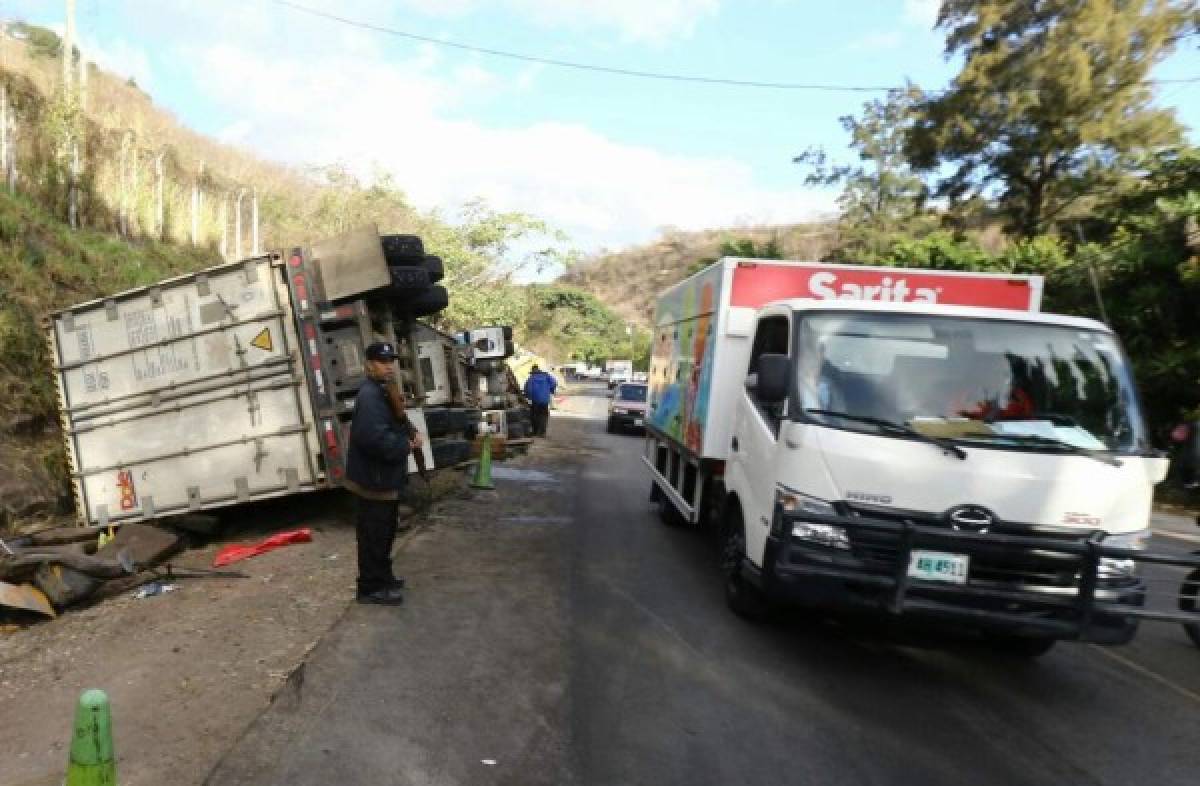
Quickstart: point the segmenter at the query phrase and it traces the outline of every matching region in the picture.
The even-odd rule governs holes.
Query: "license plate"
[[[643,426],[644,422],[642,418],[635,418],[633,422],[635,427],[636,426]]]
[[[908,576],[912,578],[961,584],[965,584],[968,578],[969,556],[965,555],[932,551],[914,550],[911,554]]]

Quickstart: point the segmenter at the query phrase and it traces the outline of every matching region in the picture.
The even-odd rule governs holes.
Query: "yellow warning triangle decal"
[[[269,352],[273,350],[273,344],[269,328],[264,328],[261,332],[256,335],[250,344],[255,347]]]

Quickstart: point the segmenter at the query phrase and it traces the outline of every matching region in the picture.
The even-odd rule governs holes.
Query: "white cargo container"
[[[296,249],[222,265],[68,308],[48,316],[47,334],[56,374],[61,417],[80,523],[106,524],[180,514],[340,484],[354,393],[363,379],[362,347],[373,339],[397,340],[385,301],[354,300],[331,305],[324,298],[332,281],[337,293],[351,298],[355,286],[377,291],[388,270],[373,226],[308,249]],[[403,370],[409,391],[418,398],[423,394],[417,375]],[[408,412],[416,427],[425,432],[423,413],[415,407]],[[428,442],[425,448],[426,466],[434,466]]]

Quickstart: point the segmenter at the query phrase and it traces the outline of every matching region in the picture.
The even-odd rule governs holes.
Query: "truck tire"
[[[436,284],[444,278],[444,264],[441,257],[434,255],[426,255],[423,264],[424,269],[428,275],[429,283]]]
[[[385,291],[400,297],[405,297],[423,290],[429,287],[433,283],[427,270],[421,267],[411,267],[400,265],[389,265],[389,273],[391,282]]]
[[[614,434],[616,431],[615,423],[613,419],[609,418],[607,422],[606,429],[607,434]]]
[[[434,467],[439,468],[450,467],[469,461],[471,449],[470,443],[465,440],[451,438],[431,441],[431,448],[434,460]]]
[[[415,235],[392,234],[381,236],[381,243],[384,256],[388,265],[421,263],[425,255],[423,243],[420,237]]]
[[[421,291],[413,293],[405,293],[409,296],[394,299],[393,305],[398,310],[413,318],[435,314],[446,308],[449,302],[447,289],[440,285],[433,285]]]
[[[1180,590],[1179,607],[1181,611],[1192,613],[1200,612],[1200,602],[1198,598],[1200,594],[1200,568],[1193,571],[1186,577]],[[1184,631],[1196,646],[1200,648],[1200,622],[1183,624]]]
[[[450,411],[445,409],[425,409],[423,412],[425,419],[425,424],[429,437],[434,438],[446,436],[452,433],[452,428]]]
[[[771,610],[769,601],[760,589],[752,585],[742,574],[742,566],[746,558],[746,545],[744,524],[740,508],[736,505],[731,505],[725,515],[722,549],[722,570],[725,581],[725,596],[727,604],[733,612],[744,619],[757,622],[767,620]]]
[[[686,522],[667,496],[661,490],[652,480],[651,493],[651,503],[655,507],[657,515],[661,523],[669,527],[680,527]]]

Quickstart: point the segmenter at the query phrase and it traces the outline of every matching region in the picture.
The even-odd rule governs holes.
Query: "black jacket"
[[[360,388],[356,398],[346,469],[346,475],[349,480],[365,489],[382,492],[403,490],[407,482],[410,441],[403,424],[394,416],[383,389],[377,382],[368,379]]]

